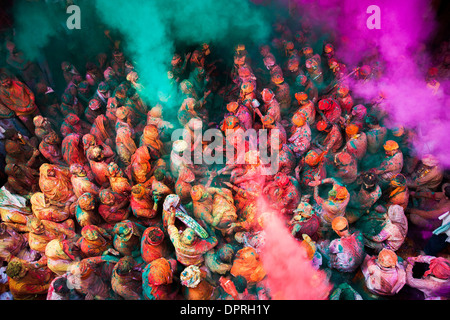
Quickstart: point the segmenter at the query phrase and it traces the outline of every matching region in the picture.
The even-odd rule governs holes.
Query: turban
[[[318,105],[320,110],[328,110],[330,109],[332,105],[329,99],[323,99],[319,101]]]
[[[155,286],[167,284],[172,284],[172,276],[173,276],[170,263],[164,258],[159,258],[151,262],[145,267],[146,271],[149,269],[148,273],[148,277],[147,281],[150,286]]]
[[[80,119],[77,115],[73,114],[68,114],[66,117],[66,122],[70,124],[71,125],[76,125],[80,120]]]
[[[324,52],[326,53],[330,53],[334,51],[334,48],[332,44],[326,44],[324,48]]]
[[[292,118],[292,122],[297,126],[303,126],[306,122],[306,118],[305,114],[297,112],[297,114],[296,112]]]
[[[164,234],[162,230],[160,228],[156,227],[149,227],[146,231],[147,236],[146,238],[146,242],[151,245],[155,246],[160,244],[163,242],[164,238]]]
[[[202,197],[206,190],[204,186],[202,185],[196,185],[192,187],[190,192],[192,200],[195,201],[199,201]]]
[[[274,123],[275,121],[274,117],[271,115],[267,115],[263,117],[262,121],[264,125],[270,125]]]
[[[335,198],[338,200],[344,200],[348,195],[348,191],[346,187],[340,186],[336,186],[336,193]]]
[[[134,197],[138,198],[139,199],[143,198],[145,194],[145,188],[144,186],[140,184],[137,184],[132,187],[131,191]]]
[[[295,208],[294,212],[299,213],[303,216],[308,217],[309,217],[312,215],[312,211],[313,209],[312,205],[307,202],[300,202],[296,209]]]
[[[344,97],[348,94],[349,90],[348,86],[344,84],[342,84],[337,88],[337,92],[339,96]]]
[[[249,93],[253,92],[254,88],[254,86],[252,82],[248,81],[244,82],[241,86],[241,90],[245,93]]]
[[[385,146],[383,146],[386,151],[390,151],[397,150],[399,147],[398,143],[392,140],[388,140],[384,145]]]
[[[44,117],[40,115],[39,115],[35,117],[34,116],[33,122],[36,127],[39,127],[43,125],[44,121]]]
[[[392,129],[392,134],[397,137],[399,137],[403,135],[404,133],[404,127],[402,126],[398,126],[400,127],[396,127]]]
[[[349,124],[346,128],[346,133],[350,136],[356,135],[358,133],[359,129],[360,128],[356,125],[354,124]]]
[[[239,105],[238,102],[231,102],[227,104],[227,109],[229,112],[233,112],[237,109]]]
[[[378,257],[378,262],[382,267],[391,268],[389,267],[394,267],[396,264],[398,259],[397,256],[394,251],[384,248],[379,252]]]
[[[280,173],[276,175],[276,178],[278,186],[282,187],[287,185],[289,182],[290,181],[288,176],[287,175],[283,173]]]
[[[183,270],[180,276],[181,284],[189,288],[194,288],[198,286],[198,285],[201,281],[201,272],[198,266],[192,265],[190,265]]]
[[[98,239],[99,230],[97,226],[93,225],[87,225],[82,228],[81,233],[82,237],[88,240],[92,241]]]
[[[154,107],[149,111],[149,115],[152,117],[159,118],[162,116],[162,108],[160,106],[156,106]]]
[[[271,89],[266,88],[264,89],[263,90],[261,94],[264,102],[268,102],[272,101],[275,96],[275,95]]]
[[[450,261],[442,257],[439,257],[432,259],[429,266],[429,270],[427,270],[424,274],[424,276],[429,276],[427,275],[431,274],[440,279],[444,279],[445,280],[450,278]]]
[[[291,72],[292,71],[298,68],[299,64],[299,62],[297,58],[290,58],[288,62],[288,68]]]
[[[337,154],[336,153],[335,158],[336,162],[340,163],[342,165],[347,165],[351,163],[352,158],[350,154],[346,152],[341,152]]]
[[[334,218],[332,222],[332,229],[336,231],[342,231],[348,228],[348,222],[346,218],[344,217],[339,216],[339,217]]]
[[[100,101],[96,99],[92,99],[89,103],[89,108],[92,110],[96,110],[100,108]]]
[[[305,56],[313,54],[313,49],[310,47],[304,47],[303,49],[303,53]]]
[[[322,131],[326,130],[328,127],[328,125],[326,121],[321,120],[317,122],[316,126],[317,130]]]
[[[278,84],[280,84],[284,82],[284,79],[282,75],[278,73],[277,73],[273,75],[271,79],[273,83]]]
[[[308,95],[304,92],[297,92],[299,93],[295,93],[295,98],[296,98],[298,102],[300,102],[304,101],[308,99]]]
[[[85,173],[84,169],[82,165],[78,164],[75,163],[75,164],[70,165],[70,173],[74,175],[80,175],[81,173]]]
[[[99,195],[100,199],[100,201],[104,204],[105,204],[109,205],[114,203],[115,202],[115,198],[113,194],[112,194],[110,190],[104,189],[102,190],[101,190]]]
[[[316,151],[312,150],[311,150],[306,154],[305,158],[305,162],[310,166],[315,166],[320,162],[322,157]]]
[[[95,204],[95,199],[93,195],[93,194],[86,192],[79,197],[78,202],[80,208],[85,210],[94,204]]]

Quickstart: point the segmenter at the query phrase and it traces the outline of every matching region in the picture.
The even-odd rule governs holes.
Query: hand
[[[37,149],[36,148],[33,152],[32,157],[36,157],[40,155],[40,151]]]

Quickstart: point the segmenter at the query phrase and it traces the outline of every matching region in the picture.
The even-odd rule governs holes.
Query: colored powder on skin
[[[286,222],[277,213],[273,212],[264,216],[264,222],[265,240],[260,252],[260,257],[267,275],[267,284],[273,299],[282,300],[326,300],[333,286],[328,282],[327,277],[325,272],[314,268],[311,261],[307,256],[306,250],[290,233],[286,226]],[[261,198],[258,201],[259,212],[266,212],[263,207],[267,208],[267,204],[265,200]]]

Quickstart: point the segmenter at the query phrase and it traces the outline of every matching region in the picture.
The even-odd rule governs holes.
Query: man
[[[33,117],[40,115],[40,112],[35,102],[35,97],[33,92],[23,83],[17,80],[12,80],[10,76],[5,73],[0,73],[0,102],[14,112],[17,117],[22,121],[30,133],[34,133]]]
[[[371,154],[377,154],[382,147],[385,142],[387,134],[387,128],[380,126],[378,119],[374,116],[369,115],[365,120],[365,124],[367,125],[368,130],[366,130],[367,142],[367,151]]]
[[[289,83],[285,82],[284,78],[282,74],[274,74],[271,79],[272,83],[275,85],[274,90],[276,100],[279,102],[281,114],[284,116],[288,115],[290,111],[291,105],[291,96]]]
[[[296,113],[302,113],[304,114],[309,125],[311,126],[314,124],[316,116],[316,110],[313,102],[309,99],[308,95],[304,92],[299,92],[295,93],[295,98],[298,103],[299,107],[296,111]]]
[[[342,147],[343,141],[343,136],[338,125],[335,123],[326,122],[322,120],[317,122],[316,127],[319,132],[323,132],[325,134],[322,136],[317,136],[313,139],[313,143],[318,142],[321,144],[324,149],[332,153],[336,153]]]
[[[439,299],[443,299],[447,300],[450,296],[450,261],[443,257],[438,257],[423,255],[418,255],[420,256],[408,258],[408,264],[406,268],[406,282],[408,286],[415,288],[423,292],[426,300]],[[413,268],[416,262],[421,263],[425,263],[429,265],[429,269],[419,278],[414,278],[413,273]]]
[[[384,161],[376,168],[371,169],[370,171],[379,176],[380,185],[383,190],[386,189],[389,183],[394,176],[401,172],[403,165],[403,153],[400,151],[398,143],[392,140],[388,140],[384,145],[385,155]]]
[[[295,155],[295,156],[300,157],[310,148],[311,138],[311,130],[307,121],[306,120],[306,116],[302,113],[296,112],[292,118],[292,122],[293,126],[291,130],[291,134],[287,142],[289,147]]]
[[[177,259],[182,265],[187,266],[193,265],[200,266],[204,263],[203,255],[217,245],[218,241],[213,232],[209,232],[208,238],[204,239],[199,239],[193,229],[189,227],[187,228],[180,234],[177,227],[175,225],[175,210],[172,210],[169,217],[167,230],[171,241],[174,245]]]
[[[263,190],[263,194],[266,194],[269,201],[271,207],[276,210],[282,215],[291,215],[298,205],[300,201],[301,193],[292,182],[289,176],[284,173],[280,172],[275,175],[274,180],[266,184]]]
[[[262,107],[263,111],[266,115],[271,115],[274,119],[277,122],[281,120],[281,107],[272,90],[268,88],[265,88],[261,93],[262,99],[264,103],[263,108]]]
[[[35,269],[28,266],[20,260],[14,260],[9,262],[6,271],[9,278],[9,287],[15,301],[16,300],[45,300],[50,284],[54,277],[53,272],[47,267]]]
[[[403,208],[397,205],[391,205],[388,210],[386,218],[385,223],[382,230],[377,234],[370,237],[366,237],[365,241],[365,245],[370,248],[372,248],[377,252],[383,249],[388,249],[393,251],[397,251],[401,247],[405,240],[407,235],[408,229],[408,221],[404,213]]]
[[[365,132],[359,130],[358,126],[354,124],[349,124],[345,130],[347,137],[347,141],[344,148],[347,152],[353,156],[359,161],[363,159],[366,154],[367,150],[367,137]]]
[[[364,245],[361,234],[358,230],[352,233],[349,230],[348,221],[343,217],[335,217],[332,222],[332,228],[337,234],[339,238],[332,240],[329,244],[328,248],[324,248],[326,253],[328,253],[329,261],[329,267],[343,273],[353,273],[361,264],[365,258]],[[320,246],[327,245],[326,240]]]
[[[413,189],[427,189],[434,192],[441,183],[443,179],[443,170],[437,158],[430,154],[428,154],[422,157],[421,163],[415,171],[411,175],[407,180],[407,184],[408,188]]]
[[[345,216],[346,208],[350,199],[350,196],[346,187],[341,185],[338,181],[333,178],[325,178],[327,179],[320,180],[318,179],[309,183],[309,186],[314,187],[314,199],[316,202],[317,207],[316,210],[320,216],[322,220],[322,227],[327,230],[331,225],[334,218]],[[324,199],[319,196],[319,185],[327,183],[332,183],[333,187],[328,194],[328,199]]]
[[[376,175],[370,172],[366,172],[361,174],[360,179],[361,186],[358,192],[351,192],[350,199],[347,210],[346,215],[349,223],[353,223],[357,221],[360,217],[369,211],[372,207],[380,198],[382,194],[382,190],[378,184],[378,179]]]
[[[406,283],[406,274],[404,265],[398,262],[398,258],[393,250],[386,249],[382,249],[377,256],[373,256],[367,255],[361,266],[362,272],[364,276],[367,289],[372,293],[376,295],[387,296],[391,296],[397,294],[403,287]]]

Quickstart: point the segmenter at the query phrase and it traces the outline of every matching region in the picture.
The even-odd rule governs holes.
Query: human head
[[[328,194],[330,200],[341,201],[342,201],[347,198],[348,194],[348,191],[346,187],[335,184]]]
[[[292,119],[292,123],[297,126],[300,127],[304,125],[305,125],[306,121],[306,117],[304,113],[300,112],[296,112],[293,116]]]
[[[424,276],[432,275],[440,279],[446,280],[450,279],[450,262],[449,260],[444,258],[445,257],[436,257],[430,261],[429,268],[424,274]]]
[[[378,176],[373,173],[369,172],[365,172],[361,174],[361,182],[365,189],[370,189],[376,186],[376,185],[378,181]]]
[[[90,211],[95,209],[95,206],[96,204],[94,195],[92,193],[86,192],[87,193],[83,193],[78,199],[78,204],[82,210]]]
[[[17,280],[21,278],[26,275],[27,270],[26,266],[19,260],[13,260],[8,263],[5,273],[6,271],[7,276],[13,279]]]
[[[339,236],[343,235],[348,232],[349,227],[347,219],[344,217],[339,217],[341,216],[334,218],[332,221],[332,228]]]
[[[53,284],[54,292],[59,293],[57,294],[65,295],[71,292],[67,285],[67,279],[63,277],[60,277],[56,279]]]
[[[391,156],[395,154],[398,151],[399,147],[398,143],[396,141],[392,140],[389,140],[385,142],[384,147],[383,145],[386,155]]]
[[[206,193],[206,189],[203,185],[199,184],[194,186],[191,188],[190,194],[193,201],[197,201],[201,200],[205,193]]]
[[[181,284],[189,288],[194,288],[198,286],[198,285],[201,281],[201,272],[198,266],[192,265],[190,265],[183,270],[180,275]]]
[[[71,165],[70,166],[70,173],[75,176],[81,177],[85,177],[87,175],[86,171],[82,165],[76,163]]]
[[[395,266],[398,260],[397,256],[394,251],[391,250],[386,248],[383,248],[379,253],[377,259],[377,261],[381,267],[390,268],[395,267]]]
[[[229,244],[224,244],[226,245],[221,246],[218,251],[217,253],[220,260],[224,262],[230,263],[232,260],[234,253],[233,247]]]
[[[106,205],[112,206],[115,202],[115,198],[111,191],[107,189],[102,189],[104,190],[101,190],[99,195],[100,199],[101,202]]]
[[[164,238],[164,234],[162,230],[160,228],[156,227],[149,227],[146,231],[147,236],[145,238],[146,243],[150,245],[155,246],[159,245],[163,242]]]
[[[145,187],[141,184],[135,184],[137,185],[133,185],[131,189],[131,193],[133,197],[133,198],[138,199],[143,199],[146,193],[145,191]]]
[[[357,125],[353,124],[349,124],[346,128],[346,130],[345,131],[348,137],[351,138],[358,134],[359,130],[359,127]]]
[[[196,239],[196,234],[193,228],[187,227],[182,233],[180,239],[181,242],[186,245],[190,245],[193,244]]]

